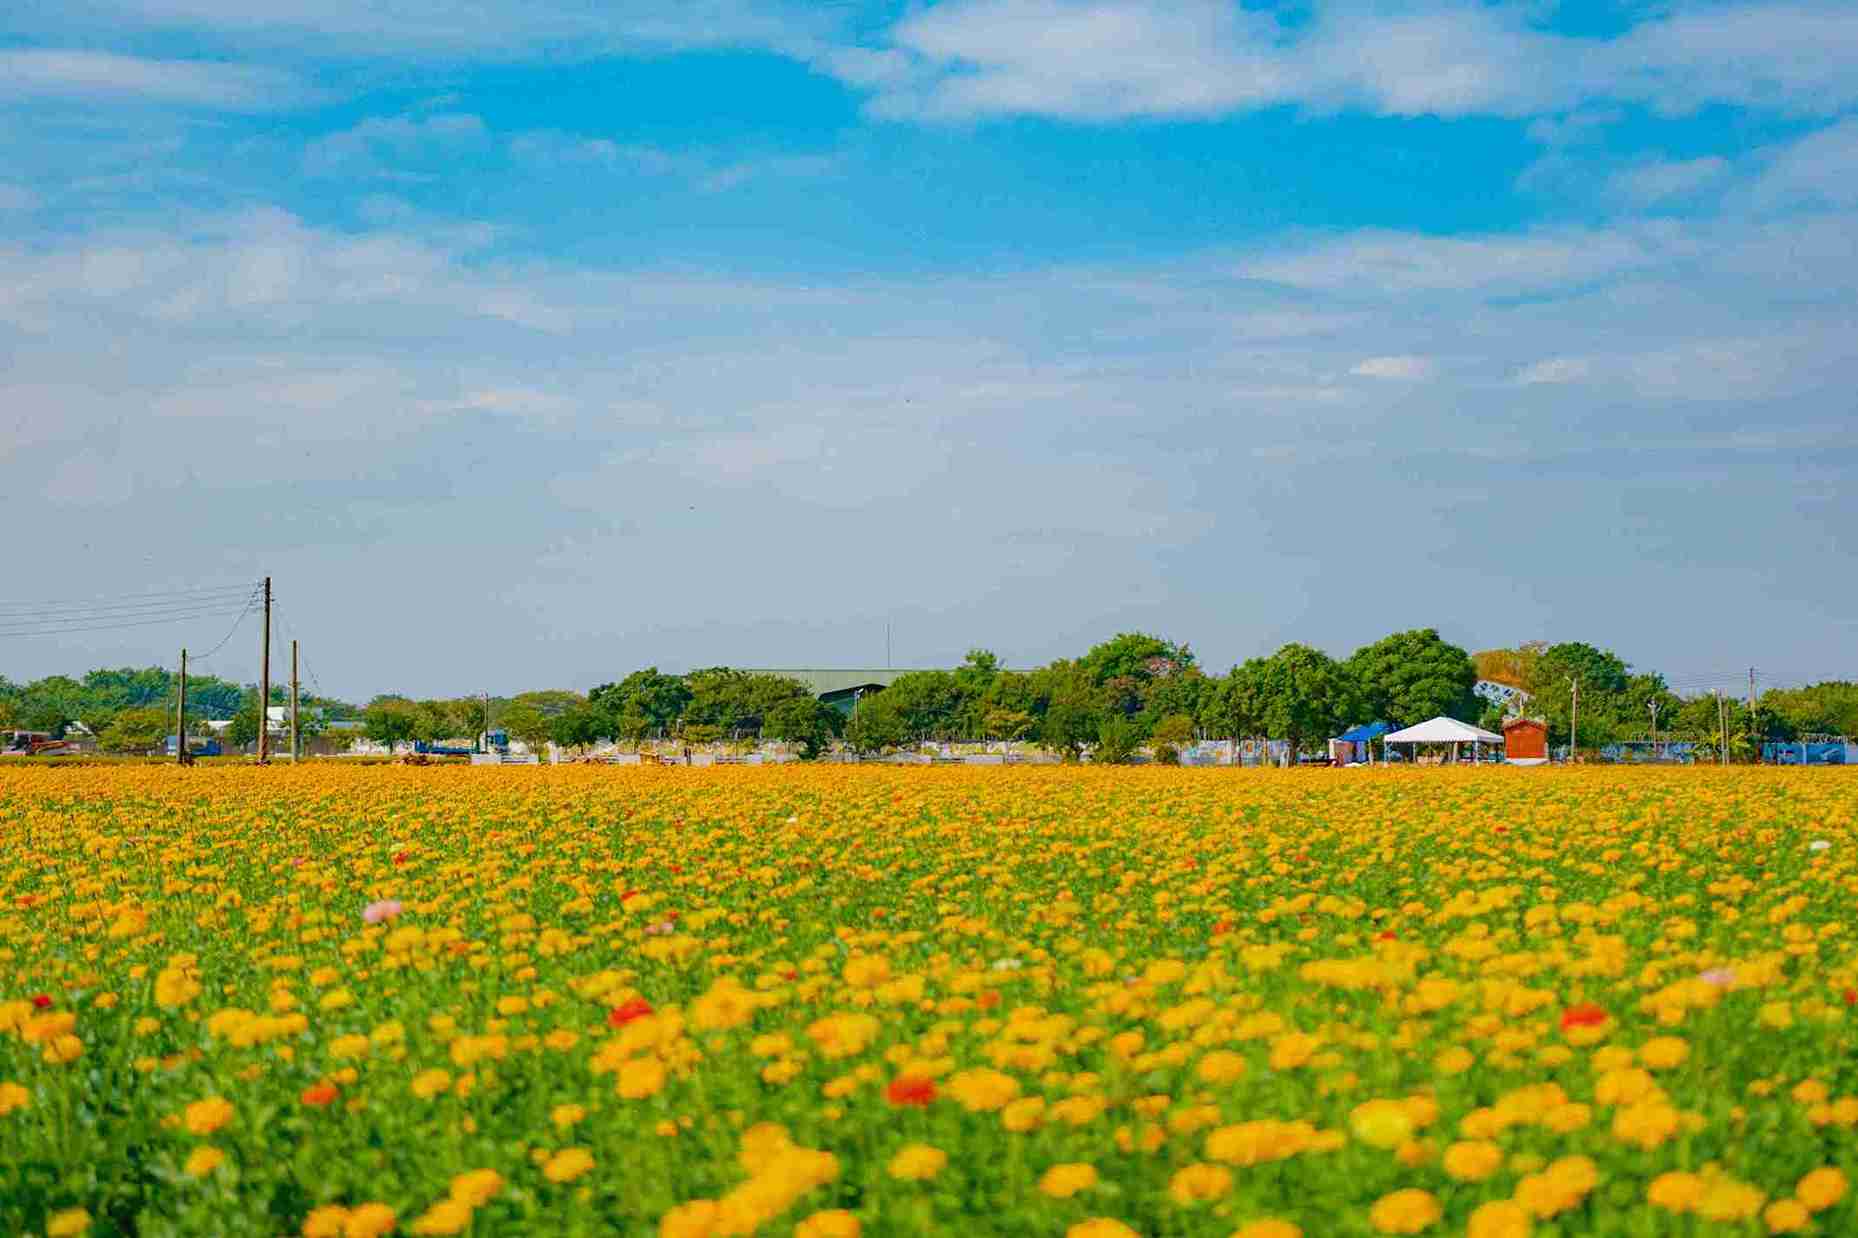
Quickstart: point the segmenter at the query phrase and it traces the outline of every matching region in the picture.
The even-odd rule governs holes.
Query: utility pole
[[[1656,725],[1659,706],[1659,702],[1655,699],[1648,704],[1651,715],[1651,736],[1652,760],[1657,761],[1657,738]]]
[[[1726,724],[1726,707],[1721,688],[1716,688],[1715,693],[1719,717],[1719,765],[1727,764],[1728,760],[1727,733]]]
[[[490,695],[486,691],[482,694],[483,706],[483,738],[480,746],[487,752],[490,750]]]
[[[886,628],[886,670],[891,669],[892,661],[891,624],[887,621]]]
[[[1756,709],[1756,669],[1752,667],[1749,669],[1748,688],[1749,729],[1754,763],[1759,764],[1761,757],[1760,739],[1756,731],[1755,713]]]
[[[298,642],[294,637],[291,642],[292,668],[291,673],[290,722],[290,747],[293,766],[300,757],[298,721],[299,693],[298,660]]]
[[[270,755],[268,725],[270,681],[270,659],[272,592],[272,580],[268,575],[263,581],[263,606],[264,604],[259,708],[258,717],[258,738],[257,759],[259,764],[268,764]]]
[[[188,658],[187,651],[183,648],[180,655],[180,666],[177,696],[177,764],[186,765],[190,763],[187,741],[185,720]]]
[[[1579,679],[1576,675],[1572,681],[1571,710],[1570,759],[1571,763],[1578,762],[1578,703]]]

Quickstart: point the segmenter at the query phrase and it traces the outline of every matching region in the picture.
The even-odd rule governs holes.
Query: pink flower
[[[1720,987],[1725,987],[1730,985],[1734,982],[1735,976],[1733,971],[1725,968],[1717,968],[1704,971],[1697,978],[1703,982]]]
[[[676,927],[669,919],[648,925],[645,930],[646,934],[655,936],[671,934]]]
[[[363,910],[363,918],[366,923],[373,924],[392,919],[402,913],[403,905],[399,900],[389,899],[370,903]]]

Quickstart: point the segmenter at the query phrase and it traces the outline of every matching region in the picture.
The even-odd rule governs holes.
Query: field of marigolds
[[[1858,1172],[1858,778],[1844,770],[1322,771],[1014,769],[24,768],[0,769],[0,1234],[256,1235],[512,1234],[1161,1236],[1858,1234],[1850,1173]]]

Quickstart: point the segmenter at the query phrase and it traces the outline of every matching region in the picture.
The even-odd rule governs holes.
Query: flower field
[[[1858,1172],[1858,780],[1842,769],[1330,772],[1200,770],[241,768],[0,768],[0,1234],[1050,1234],[1113,1236],[1858,1234],[1848,1173]]]

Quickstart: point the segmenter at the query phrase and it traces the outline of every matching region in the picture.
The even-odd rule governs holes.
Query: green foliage
[[[391,749],[394,745],[413,739],[419,722],[419,708],[416,703],[404,697],[376,697],[362,713],[363,733],[370,739]]]
[[[1165,717],[1155,725],[1151,733],[1152,740],[1157,744],[1171,746],[1176,748],[1191,743],[1195,736],[1195,726],[1193,717],[1185,713],[1176,713]]]
[[[1286,645],[1268,658],[1250,660],[1233,671],[1234,713],[1254,722],[1264,734],[1289,740],[1294,758],[1312,740],[1336,734],[1360,708],[1353,679],[1344,666],[1317,649],[1295,643]]]
[[[763,721],[762,732],[764,737],[801,744],[801,757],[807,760],[816,759],[838,733],[842,716],[835,710],[812,697],[806,696],[782,701],[769,708]]]
[[[853,749],[861,753],[874,753],[903,745],[910,736],[900,709],[887,692],[863,697],[845,728],[845,738]]]
[[[521,741],[533,750],[540,750],[550,738],[552,719],[534,704],[519,699],[507,707],[497,717],[497,726],[514,738]]]
[[[169,711],[158,707],[136,707],[121,710],[98,737],[98,746],[104,751],[118,753],[144,752],[160,747],[171,729],[172,718]]]
[[[1380,720],[1401,728],[1443,715],[1465,720],[1479,716],[1481,704],[1474,691],[1477,675],[1472,659],[1464,650],[1443,640],[1435,629],[1426,628],[1397,633],[1357,650],[1345,664],[1360,694],[1361,721]]]
[[[1117,714],[1112,714],[1100,720],[1095,745],[1091,753],[1091,763],[1112,765],[1130,763],[1136,755],[1140,742],[1140,735],[1137,727],[1126,718]]]

